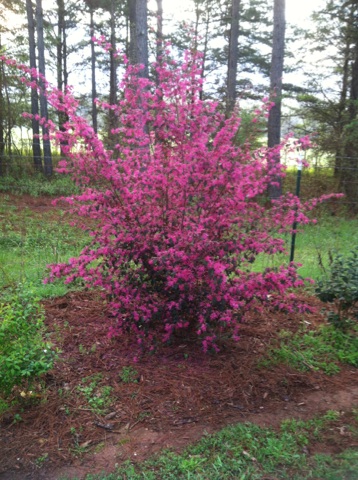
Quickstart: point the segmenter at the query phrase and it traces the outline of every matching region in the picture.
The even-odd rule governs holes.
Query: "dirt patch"
[[[42,214],[45,212],[54,212],[54,197],[50,196],[43,196],[35,197],[28,194],[24,194],[20,195],[8,193],[6,195],[0,194],[1,199],[3,204],[11,205],[12,208],[16,207],[16,209],[20,211],[26,208],[31,210],[35,216],[37,214]],[[59,208],[65,209],[68,208],[68,204],[63,201],[59,201],[58,204]]]
[[[330,409],[344,411],[358,404],[357,369],[344,367],[338,375],[330,377],[318,372],[301,373],[283,366],[267,369],[258,368],[257,362],[281,329],[296,331],[304,320],[313,326],[324,322],[317,299],[312,298],[307,301],[317,306],[317,313],[303,317],[266,312],[253,314],[249,321],[241,327],[241,339],[238,343],[224,342],[218,355],[203,355],[199,345],[189,340],[182,340],[169,347],[162,348],[157,355],[146,356],[137,363],[133,363],[133,345],[129,339],[108,339],[107,332],[111,321],[101,298],[91,293],[70,293],[65,297],[45,302],[46,320],[53,341],[62,350],[61,359],[44,380],[46,385],[38,388],[32,406],[27,402],[2,417],[0,427],[0,479],[35,478],[57,479],[65,475],[82,477],[89,472],[111,471],[125,459],[141,460],[162,449],[169,447],[177,450],[198,439],[206,432],[211,433],[228,424],[243,421],[255,422],[263,426],[276,426],[285,418],[306,419]],[[92,408],[101,405],[102,399],[105,404],[104,410]],[[317,444],[314,448],[318,450],[325,447]]]

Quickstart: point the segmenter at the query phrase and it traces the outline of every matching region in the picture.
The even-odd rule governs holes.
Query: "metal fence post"
[[[297,224],[298,224],[297,220],[297,216],[295,213],[295,219],[292,226],[293,231],[292,232],[291,242],[290,261],[291,263],[294,259],[295,248],[296,234]],[[300,189],[302,172],[302,154],[299,154],[299,158],[297,170],[296,187],[296,197],[299,197],[300,193]]]

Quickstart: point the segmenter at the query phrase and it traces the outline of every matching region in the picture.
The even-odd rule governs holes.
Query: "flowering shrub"
[[[194,331],[201,339],[204,351],[216,346],[215,340],[220,332],[227,331],[237,340],[239,327],[249,308],[267,303],[280,309],[307,308],[297,303],[290,289],[303,285],[294,265],[252,273],[250,266],[259,254],[272,255],[285,250],[283,240],[277,235],[291,229],[294,218],[302,224],[309,222],[306,212],[314,206],[316,201],[302,205],[297,197],[289,195],[277,201],[269,208],[262,201],[271,179],[283,174],[283,166],[275,164],[273,160],[281,146],[270,149],[262,147],[252,152],[249,144],[235,145],[235,138],[240,128],[240,119],[236,112],[226,121],[215,102],[200,100],[200,66],[195,57],[188,53],[180,67],[168,59],[156,67],[159,80],[158,86],[137,74],[140,67],[129,66],[120,87],[123,96],[117,105],[101,105],[115,111],[119,127],[113,132],[119,140],[113,151],[107,151],[86,121],[76,114],[76,102],[70,93],[64,95],[48,87],[47,98],[55,108],[66,112],[69,119],[63,131],[58,131],[50,121],[49,126],[55,139],[65,145],[67,157],[60,165],[60,172],[71,174],[83,188],[83,193],[67,200],[80,216],[90,219],[92,241],[77,258],[71,258],[67,264],[51,265],[49,278],[66,277],[67,284],[80,277],[88,287],[99,287],[104,291],[115,320],[110,330],[113,335],[128,331],[134,332],[139,345],[149,345],[151,349],[157,340],[168,341],[177,330]],[[262,107],[255,112],[255,120],[267,114],[270,104],[265,100]]]

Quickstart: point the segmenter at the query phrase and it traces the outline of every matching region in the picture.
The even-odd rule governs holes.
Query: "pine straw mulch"
[[[241,329],[241,340],[237,343],[222,343],[220,354],[203,354],[197,343],[178,339],[176,344],[163,348],[155,355],[147,355],[138,363],[133,363],[133,348],[129,339],[109,339],[107,334],[110,321],[101,298],[92,293],[78,292],[45,302],[46,319],[52,342],[62,350],[61,355],[53,370],[45,376],[42,387],[37,389],[38,398],[28,400],[0,419],[0,479],[35,478],[57,479],[64,474],[83,476],[87,472],[115,469],[115,464],[129,458],[140,460],[165,447],[180,448],[198,439],[205,432],[213,432],[230,423],[246,421],[275,426],[285,417],[307,418],[330,409],[345,409],[358,404],[357,369],[343,367],[340,374],[330,377],[315,371],[299,372],[284,366],[259,369],[258,362],[281,329],[295,331],[305,322],[313,328],[324,321],[318,300],[312,297],[305,300],[317,307],[316,313],[303,316],[287,315],[280,313],[255,313]],[[88,386],[92,380],[96,383],[91,395],[97,401],[104,387],[111,387],[109,403],[103,412],[95,411],[77,387]],[[341,437],[338,449],[348,445]]]

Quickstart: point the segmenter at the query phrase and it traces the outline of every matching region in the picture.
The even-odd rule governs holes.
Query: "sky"
[[[323,0],[286,0],[286,17],[288,22],[298,26],[302,26],[306,24],[311,13],[322,5]],[[177,1],[169,0],[163,0],[163,8],[165,16],[173,16],[176,20],[181,19],[186,19],[188,9],[192,4],[192,0],[181,0]],[[155,0],[149,0],[149,6],[155,10]],[[273,0],[271,0],[273,4]]]
[[[303,26],[309,22],[309,17],[312,12],[320,7],[325,0],[286,0],[286,18],[288,22],[294,25]],[[188,11],[192,5],[192,0],[181,0],[177,1],[169,0],[163,0],[163,4],[164,16],[173,18],[175,20],[183,20],[188,18]],[[150,9],[156,10],[156,4],[155,0],[149,0],[148,3]],[[9,22],[17,23],[17,19],[15,15],[10,15],[8,17]],[[45,10],[52,1],[47,0],[43,0],[43,6]]]
[[[303,27],[307,27],[310,22],[309,18],[314,10],[318,10],[327,0],[286,0],[286,21],[293,26]],[[171,24],[171,19],[175,22],[183,20],[190,19],[190,9],[193,9],[193,0],[163,0],[164,24],[164,34]],[[43,0],[43,6],[46,11],[53,5],[54,0]],[[83,78],[83,85],[80,84],[76,89],[87,91],[88,89],[88,81]],[[155,0],[148,0],[148,6],[152,11],[156,11],[157,5]],[[75,69],[72,76],[70,74],[70,83],[77,83],[78,79]],[[274,0],[268,0],[266,1],[273,5]],[[288,76],[285,80],[290,82],[291,80]],[[10,21],[16,19],[14,18],[9,18]]]

